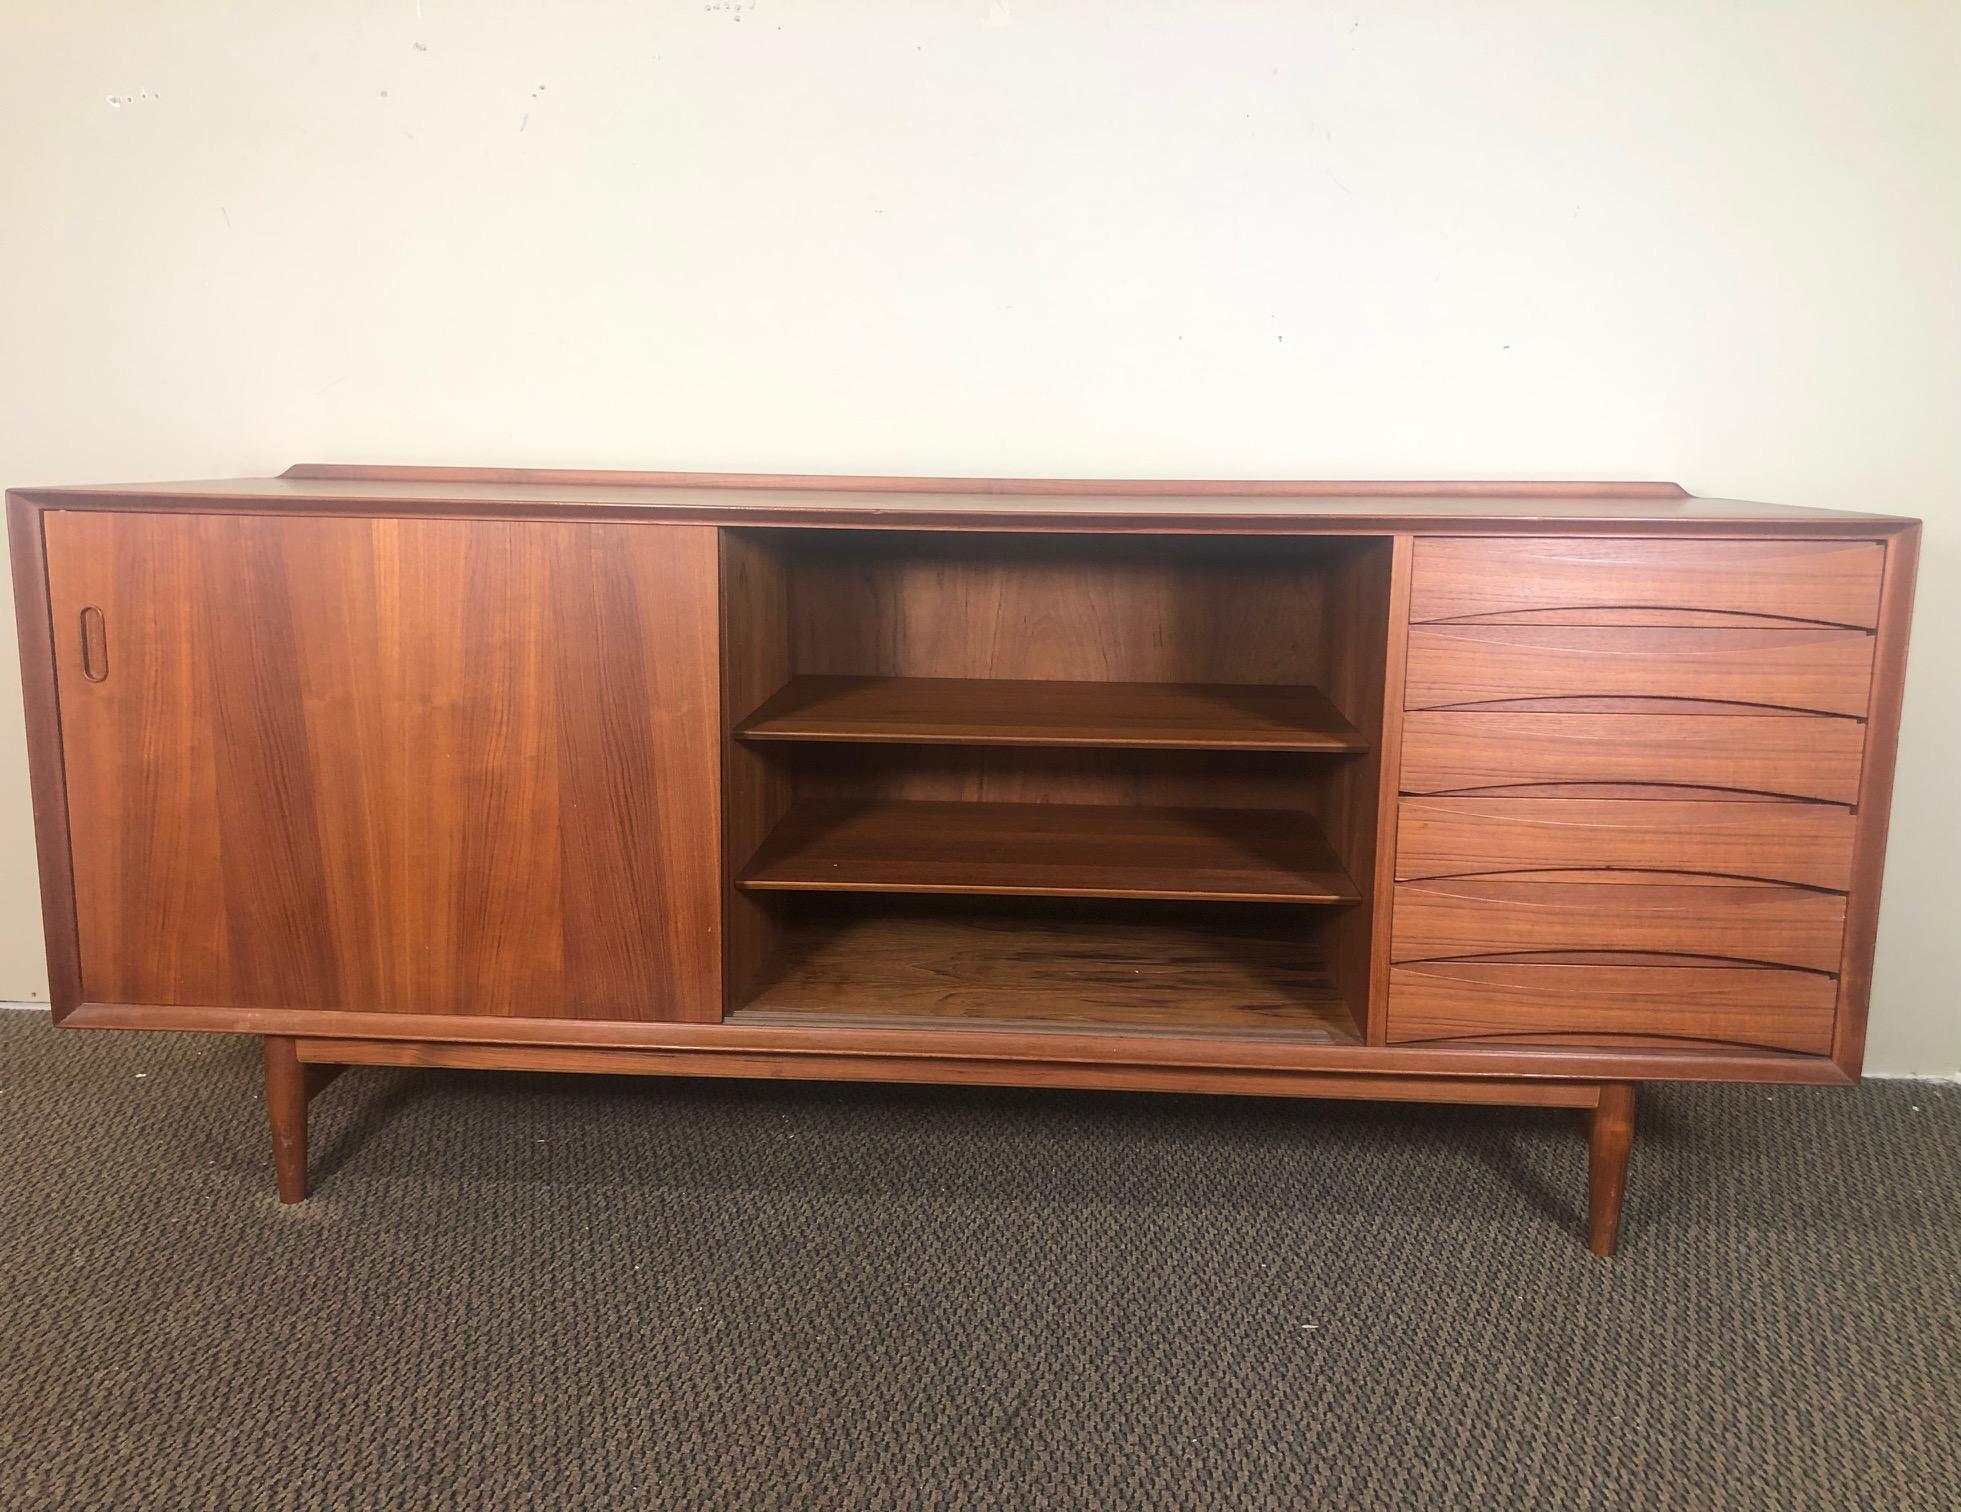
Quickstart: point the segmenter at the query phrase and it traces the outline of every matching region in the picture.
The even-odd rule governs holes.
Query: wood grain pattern
[[[1836,979],[1818,973],[1775,969],[1689,966],[1624,966],[1493,961],[1410,964],[1392,968],[1388,1023],[1391,1043],[1511,1036],[1523,1039],[1570,1041],[1627,1035],[1766,1048],[1820,1056],[1830,1051],[1837,1003]]]
[[[1253,810],[1137,809],[1113,805],[799,801],[740,874],[739,885],[749,890],[852,891],[1350,903],[1359,895],[1316,826],[1304,814]]]
[[[1411,617],[1416,622],[1475,618],[1485,623],[1738,625],[1751,619],[1788,620],[1871,629],[1877,621],[1883,548],[1876,542],[1765,541],[1684,542],[1634,539],[1541,537],[1509,539],[1424,537],[1416,542]]]
[[[514,524],[59,513],[47,520],[57,657],[85,986],[94,999],[353,1010],[695,1018],[719,1016],[713,534],[707,531]],[[101,605],[116,652],[113,675],[97,684],[79,676],[79,604]]]
[[[895,904],[809,912],[791,926],[757,993],[731,1021],[740,1023],[992,1027],[1023,1030],[1105,1030],[1212,1037],[1253,1035],[1331,1043],[1358,1040],[1355,1019],[1334,987],[1319,932],[1295,910],[1186,906],[1148,910],[1020,904],[982,907],[967,903],[958,908]]]
[[[1621,785],[1653,789],[1649,796],[1683,798],[1701,795],[1720,800],[1753,793],[1850,805],[1858,796],[1865,731],[1857,721],[1798,715],[1773,715],[1750,718],[1418,711],[1405,715],[1401,777],[1402,791],[1416,794],[1533,789],[1556,792],[1564,784],[1572,797],[1614,797],[1609,788]]]
[[[1465,879],[1402,883],[1397,890],[1392,951],[1397,963],[1466,957],[1495,957],[1545,952],[1636,952],[1792,967],[1828,973],[1837,970],[1846,902],[1836,894],[1781,887]]]
[[[775,533],[790,576],[792,660],[802,675],[1324,686],[1328,646],[1320,632],[1331,565],[1364,549],[1345,541],[1151,538],[906,531]]]
[[[1845,890],[1850,880],[1855,819],[1849,809],[1835,805],[1569,799],[1443,798],[1409,797],[1402,801],[1396,867],[1398,880],[1515,871],[1630,868],[1640,872],[1690,872]]]
[[[1347,753],[1366,750],[1368,742],[1319,690],[1311,687],[926,677],[904,678],[803,675],[792,679],[736,728],[740,739],[920,744],[1245,750]]]
[[[1609,696],[1696,699],[1863,717],[1866,711],[1874,642],[1866,632],[1815,628],[1746,629],[1425,625],[1411,628],[1405,705],[1412,709],[1458,707],[1508,699]]]

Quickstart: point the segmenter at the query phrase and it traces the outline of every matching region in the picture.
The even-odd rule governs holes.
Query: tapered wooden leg
[[[1600,1099],[1591,1116],[1589,1176],[1589,1247],[1596,1256],[1611,1257],[1617,1248],[1627,1170],[1634,1132],[1635,1085],[1631,1083],[1608,1083],[1601,1086]]]
[[[267,1109],[273,1139],[277,1188],[281,1203],[296,1203],[305,1199],[307,1188],[307,1134],[308,1070],[298,1059],[294,1039],[270,1036],[264,1040],[264,1057]]]

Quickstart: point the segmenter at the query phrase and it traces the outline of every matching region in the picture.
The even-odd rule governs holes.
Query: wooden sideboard
[[[14,491],[9,510],[54,1018],[65,1024],[261,1035],[281,1197],[304,1196],[306,1103],[337,1067],[381,1064],[1219,1092],[1579,1107],[1591,1118],[1590,1244],[1613,1251],[1640,1080],[1847,1083],[1860,1069],[1918,528],[1910,519],[1692,498],[1672,484],[1050,482],[297,466],[277,479]]]

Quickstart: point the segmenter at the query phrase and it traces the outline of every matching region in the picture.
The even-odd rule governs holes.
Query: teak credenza
[[[1591,1114],[1590,1244],[1612,1253],[1640,1080],[1847,1083],[1860,1068],[1918,527],[1904,518],[1699,499],[1670,484],[1060,482],[301,466],[275,479],[11,492],[9,511],[54,1018],[66,1024],[262,1035],[280,1196],[304,1196],[306,1102],[339,1066],[379,1064],[1224,1092],[1580,1107]]]

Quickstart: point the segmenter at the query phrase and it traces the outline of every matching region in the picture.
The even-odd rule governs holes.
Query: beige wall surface
[[[1930,0],[1508,0],[1289,0],[394,0],[275,5],[186,0],[9,0],[0,9],[0,478],[11,484],[255,474],[309,459],[976,474],[1675,478],[1701,493],[1921,514],[1928,522],[1870,1045],[1873,1070],[1961,1068],[1961,909],[1956,906],[1961,645],[1961,6]],[[0,999],[45,995],[17,687],[0,677]]]

